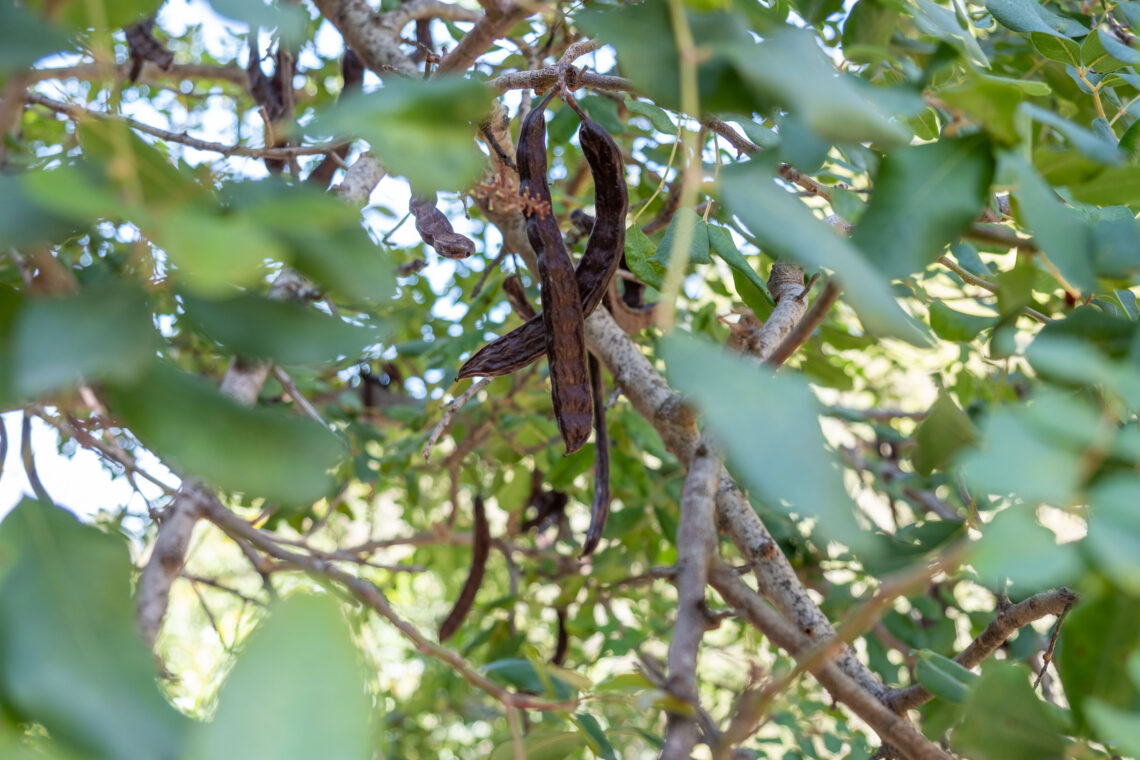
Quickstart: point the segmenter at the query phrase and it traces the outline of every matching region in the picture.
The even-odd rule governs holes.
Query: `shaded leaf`
[[[983,667],[982,674],[966,702],[962,721],[951,737],[951,744],[957,750],[977,760],[1049,760],[1063,755],[1066,744],[1053,725],[1047,707],[1037,697],[1030,684],[1031,672],[1024,665],[990,659]]]
[[[1084,707],[1093,698],[1100,704],[1131,711],[1140,710],[1140,691],[1129,675],[1127,664],[1130,656],[1140,645],[1140,601],[1109,586],[1096,594],[1081,599],[1066,618],[1057,652],[1056,665],[1078,729],[1082,729],[1089,722]]]
[[[26,719],[40,723],[56,738],[91,756],[108,760],[148,760],[177,757],[189,722],[168,704],[158,690],[154,662],[136,629],[131,588],[132,565],[125,541],[81,524],[61,509],[25,499],[0,525],[0,555],[4,555],[5,573],[0,578],[0,693],[4,702]]]
[[[995,165],[987,139],[976,137],[945,139],[935,143],[905,148],[888,153],[881,163],[869,206],[852,233],[851,239],[878,268],[893,279],[919,271],[935,260],[945,247],[971,224],[985,204]]]
[[[950,308],[941,301],[933,301],[930,306],[930,323],[933,330],[939,337],[951,341],[960,342],[973,341],[982,331],[996,326],[999,320],[997,317],[987,317],[959,312]]]
[[[858,526],[838,468],[827,449],[818,422],[820,408],[803,380],[793,375],[772,375],[769,371],[690,336],[674,333],[663,342],[661,349],[670,381],[699,406],[709,427],[724,448],[731,469],[772,508],[783,508],[818,520],[815,530],[828,538],[840,541],[858,552],[872,548],[872,536]],[[773,435],[756,435],[761,430],[772,431]]]
[[[928,476],[933,470],[945,467],[959,450],[975,442],[978,437],[978,432],[970,418],[953,402],[947,394],[943,393],[938,398],[926,416],[919,424],[914,434],[916,447],[913,461],[916,471]]]
[[[310,419],[245,407],[217,392],[203,381],[185,374],[164,363],[156,363],[138,378],[137,383],[108,385],[107,392],[113,412],[122,418],[143,443],[190,474],[199,476],[217,487],[288,504],[307,504],[328,494],[334,484],[328,473],[346,453],[338,439],[329,430]]]
[[[274,606],[269,617],[250,636],[220,690],[216,715],[211,722],[197,725],[188,742],[187,760],[233,757],[269,760],[309,760],[318,757],[334,760],[368,760],[373,754],[369,717],[372,709],[366,690],[358,653],[336,603],[329,597],[295,595]]]
[[[739,251],[728,229],[715,225],[708,225],[709,248],[728,264],[732,269],[737,291],[741,298],[759,318],[765,319],[774,307],[774,302],[763,280]]]

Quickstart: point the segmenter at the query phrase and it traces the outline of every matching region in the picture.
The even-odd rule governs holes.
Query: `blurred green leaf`
[[[651,102],[644,100],[636,100],[631,97],[627,96],[625,102],[626,107],[633,113],[646,117],[657,131],[666,135],[672,136],[676,134],[677,128],[667,112]]]
[[[1024,665],[990,659],[983,667],[982,674],[966,702],[962,721],[952,734],[951,745],[974,760],[1050,760],[1064,755],[1066,744],[1053,725],[1047,707],[1037,697],[1030,684],[1031,672]]]
[[[1082,565],[1073,544],[1058,544],[1056,537],[1050,530],[1038,524],[1029,510],[1025,507],[1016,505],[996,515],[992,521],[984,526],[982,538],[975,545],[971,561],[981,580],[989,588],[1004,589],[1008,578],[1013,593],[1020,596],[1072,581],[1079,574]]]
[[[366,689],[358,653],[335,601],[329,597],[295,595],[276,605],[269,616],[248,639],[221,688],[216,715],[209,723],[198,724],[189,739],[186,760],[209,760],[222,757],[261,758],[268,760],[310,760],[317,757],[333,760],[366,760],[373,756],[369,718],[372,708]]]
[[[1054,129],[1066,138],[1072,146],[1092,160],[1109,165],[1122,163],[1124,159],[1122,151],[1115,145],[1101,138],[1093,132],[1070,121],[1051,111],[1031,103],[1022,103],[1018,108],[1019,112]]]
[[[958,451],[974,442],[978,437],[978,432],[971,420],[951,399],[947,394],[943,393],[938,398],[925,417],[919,424],[914,434],[916,446],[913,461],[916,471],[928,476],[933,470],[943,468],[950,462]]]
[[[45,21],[37,15],[28,11],[25,7],[10,2],[0,3],[0,73],[28,68],[39,59],[56,52],[70,51],[72,46],[68,36],[57,27]]]
[[[183,294],[182,299],[189,318],[201,331],[239,355],[272,359],[285,364],[315,364],[335,361],[341,358],[356,359],[366,347],[376,344],[381,338],[380,326],[374,323],[354,324],[317,310],[311,306],[245,294],[226,300],[205,300]]]
[[[1094,698],[1087,700],[1085,707],[1089,722],[1109,746],[1130,756],[1140,756],[1140,713],[1121,710]]]
[[[995,165],[987,139],[975,136],[961,139],[944,139],[934,143],[900,149],[886,154],[880,166],[869,207],[853,231],[851,239],[878,268],[891,278],[898,278],[922,270],[939,256],[946,245],[968,228],[985,204]]]
[[[762,164],[752,163],[731,167],[722,173],[721,198],[748,227],[771,257],[788,257],[808,267],[825,267],[834,271],[844,287],[844,299],[854,307],[866,329],[881,335],[900,338],[921,345],[929,342],[924,330],[902,310],[884,279],[866,260],[856,247],[821,221],[801,202],[775,185]]]
[[[686,220],[691,226],[692,234],[688,252],[680,259],[682,267],[686,268],[690,263],[705,264],[711,263],[709,252],[710,243],[707,224],[693,209],[678,209],[651,259],[667,270],[671,260],[678,228]]]
[[[820,408],[803,380],[792,375],[772,375],[768,370],[690,336],[674,332],[660,346],[670,381],[683,393],[692,398],[704,414],[709,427],[723,447],[731,468],[749,488],[772,508],[789,510],[817,520],[815,531],[852,548],[856,553],[873,548],[872,536],[854,520],[852,502],[843,485],[842,476],[825,444],[818,422]],[[756,430],[773,430],[773,436],[756,436]]]
[[[259,27],[270,29],[276,29],[283,43],[291,47],[298,46],[304,42],[306,29],[309,23],[309,14],[301,5],[272,1],[267,3],[260,0],[209,0],[210,4],[219,15],[245,23],[252,29]]]
[[[488,663],[483,669],[484,673],[494,681],[515,687],[521,691],[534,694],[547,695],[558,700],[572,699],[576,689],[565,680],[546,667],[541,669],[529,660],[518,658],[510,658]]]
[[[1140,501],[1140,481],[1133,475],[1118,474],[1098,482],[1089,494],[1090,512],[1088,520],[1088,536],[1084,543],[1089,558],[1103,569],[1110,578],[1125,591],[1135,596],[1140,595],[1140,512],[1136,509]]]
[[[522,739],[523,750],[527,760],[563,760],[588,745],[584,735],[579,732],[566,732],[536,731]],[[514,741],[508,741],[497,746],[491,753],[488,760],[514,760],[518,757]]]
[[[655,259],[656,247],[652,242],[637,225],[633,225],[626,229],[625,248],[626,262],[630,270],[643,282],[655,288],[660,289],[663,283],[666,268]]]
[[[316,118],[306,131],[337,137],[354,136],[366,139],[389,173],[405,176],[415,192],[422,194],[444,189],[460,189],[478,178],[484,166],[485,156],[476,148],[473,137],[479,124],[490,108],[492,93],[485,85],[475,80],[452,76],[440,76],[427,80],[386,78],[384,88],[368,93],[352,93]]]
[[[25,299],[11,331],[11,369],[15,392],[26,398],[75,385],[82,379],[93,380],[101,379],[128,380],[137,375],[154,356],[159,344],[145,296],[141,291],[125,285],[113,284],[68,297]]]
[[[1057,651],[1056,664],[1079,731],[1089,724],[1085,706],[1089,700],[1096,699],[1097,703],[1128,711],[1140,711],[1140,689],[1133,681],[1126,666],[1130,657],[1140,646],[1140,601],[1111,587],[1105,587],[1095,594],[1080,599],[1066,618]]]
[[[984,330],[994,327],[999,321],[997,317],[987,317],[959,312],[946,306],[944,302],[935,300],[930,304],[930,323],[933,330],[939,337],[949,341],[960,342],[972,341]]]
[[[738,294],[760,319],[766,319],[774,306],[774,302],[769,293],[766,284],[751,265],[738,250],[730,232],[727,228],[709,224],[707,227],[710,250],[715,253],[731,267]]]
[[[161,4],[161,0],[102,0],[96,4],[82,0],[30,0],[28,6],[39,10],[55,22],[60,22],[71,26],[78,30],[93,28],[98,31],[111,32],[140,20],[144,17],[153,14]]]
[[[966,701],[975,683],[979,680],[979,676],[955,661],[928,650],[922,650],[917,653],[916,679],[920,684],[937,697],[958,703]]]
[[[204,381],[186,374],[165,363],[156,363],[132,384],[112,384],[106,388],[112,411],[120,416],[145,445],[191,475],[198,476],[220,488],[293,505],[308,504],[329,494],[334,484],[328,473],[347,453],[338,439],[324,427],[310,419],[281,413],[247,408],[217,392]]]
[[[24,719],[42,724],[55,738],[90,757],[111,760],[148,760],[177,757],[189,722],[168,704],[157,688],[155,663],[137,631],[131,588],[133,569],[126,541],[80,524],[65,510],[24,499],[0,524],[0,555],[5,555],[7,570],[0,578],[0,698]]]

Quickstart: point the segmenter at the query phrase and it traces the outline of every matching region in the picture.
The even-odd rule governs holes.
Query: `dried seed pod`
[[[590,238],[576,272],[576,279],[584,317],[590,315],[601,300],[619,264],[624,249],[625,219],[628,208],[628,197],[621,150],[603,128],[587,119],[582,124],[579,134],[584,153],[594,179],[597,217],[592,227]],[[506,375],[526,366],[541,357],[544,347],[542,321],[537,317],[483,347],[460,368],[458,377]]]
[[[415,227],[423,241],[434,248],[440,255],[454,259],[465,259],[475,252],[475,244],[471,239],[454,231],[450,221],[445,214],[436,207],[437,197],[434,193],[430,196],[412,196],[409,208],[415,219]]]
[[[343,163],[348,154],[350,145],[346,143],[324,158],[320,164],[311,172],[304,182],[308,184],[327,189],[336,171]],[[363,63],[351,48],[346,48],[341,64],[343,79],[343,85],[338,100],[348,93],[361,89],[365,68]]]
[[[168,71],[173,64],[174,54],[153,36],[153,31],[155,24],[155,18],[149,18],[125,29],[124,33],[129,47],[129,56],[131,63],[129,75],[129,81],[133,83],[137,81],[145,61],[151,61],[164,71]]]
[[[474,503],[473,557],[469,575],[453,608],[440,627],[439,636],[440,643],[446,640],[456,632],[469,612],[483,580],[491,545],[491,539],[482,496],[477,494]]]
[[[565,247],[556,219],[550,214],[531,212],[526,213],[526,233],[537,255],[543,311],[542,316],[555,416],[568,454],[581,449],[590,435],[592,402],[587,366],[582,305],[573,264]],[[528,114],[521,126],[516,155],[522,193],[549,202],[551,197],[547,179],[546,130],[544,112],[554,90]]]
[[[568,633],[566,627],[566,619],[567,615],[565,606],[561,606],[556,609],[558,623],[556,648],[550,663],[556,666],[561,666],[564,664],[566,655],[568,651],[569,639]]]
[[[602,536],[610,505],[609,472],[610,468],[609,445],[605,419],[605,404],[603,383],[600,363],[592,353],[589,358],[589,366],[594,404],[594,421],[596,446],[595,473],[595,488],[591,511],[591,520],[581,554],[583,558],[591,554],[597,546]]]
[[[518,275],[512,275],[504,280],[502,288],[513,310],[524,319],[529,320],[535,316],[535,312],[526,295],[524,287]]]

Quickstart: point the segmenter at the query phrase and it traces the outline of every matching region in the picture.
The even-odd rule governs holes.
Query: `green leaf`
[[[79,131],[80,144],[91,165],[98,168],[108,186],[112,187],[124,204],[132,206],[139,204],[152,211],[181,206],[205,195],[205,189],[173,164],[160,150],[144,141],[124,122],[90,119],[82,121]]]
[[[1140,51],[1131,44],[1126,44],[1118,39],[1114,34],[1103,27],[1097,29],[1096,35],[1089,35],[1097,37],[1105,53],[1123,64],[1134,65],[1140,62]],[[1102,68],[1104,61],[1096,69],[1099,74],[1113,69]]]
[[[193,205],[176,210],[144,228],[144,233],[168,255],[176,276],[190,289],[204,296],[222,296],[232,294],[234,286],[251,285],[264,278],[269,261],[287,261],[286,250],[249,218],[243,215],[222,216]]]
[[[990,660],[983,667],[982,674],[966,702],[962,720],[952,734],[951,746],[974,760],[1052,760],[1065,754],[1066,743],[1054,727],[1047,706],[1037,698],[1030,684],[1031,672],[1022,664]]]
[[[626,262],[630,270],[643,282],[657,289],[661,288],[665,273],[665,267],[658,262],[655,257],[656,247],[652,242],[637,225],[633,225],[626,229],[625,248]]]
[[[275,760],[310,760],[317,757],[339,760],[365,760],[373,756],[373,736],[368,724],[372,708],[366,690],[358,652],[333,598],[296,594],[274,606],[268,618],[249,637],[219,693],[217,712],[211,722],[198,725],[188,741],[187,760],[206,760],[223,757],[268,758]]]
[[[1140,646],[1140,600],[1107,586],[1096,595],[1083,597],[1066,618],[1058,647],[1056,664],[1079,731],[1087,724],[1089,719],[1085,709],[1087,702],[1094,698],[1101,704],[1124,710],[1137,711],[1140,707],[1140,692],[1130,676],[1127,666],[1130,657]]]
[[[1032,44],[1039,53],[1046,58],[1066,65],[1075,66],[1080,66],[1080,44],[1066,37],[1059,36],[1051,32],[1032,32],[1029,36]]]
[[[116,284],[93,289],[71,297],[25,299],[11,330],[11,371],[15,392],[26,398],[71,386],[83,379],[129,379],[137,375],[152,358],[158,342],[145,296],[142,292],[124,285]]]
[[[899,306],[885,280],[865,259],[856,247],[820,220],[800,201],[774,184],[762,164],[751,162],[727,169],[722,173],[721,196],[726,205],[746,224],[770,256],[790,258],[808,267],[825,267],[834,271],[844,287],[844,297],[855,309],[867,330],[880,335],[896,337],[921,345],[930,342],[926,332]]]
[[[1073,147],[1094,161],[1107,165],[1119,164],[1124,161],[1124,155],[1119,147],[1099,137],[1095,133],[1068,120],[1051,111],[1031,103],[1021,103],[1018,108],[1020,113],[1054,129],[1066,138]]]
[[[1058,31],[1046,24],[1039,13],[1040,5],[1032,0],[987,0],[985,4],[987,10],[1003,25],[1012,30],[1027,34],[1033,32],[1038,32],[1053,35]]]
[[[485,85],[475,80],[452,76],[440,76],[428,80],[387,78],[383,88],[369,93],[352,93],[316,118],[307,130],[335,137],[356,136],[366,139],[389,173],[405,176],[417,194],[464,187],[479,177],[486,159],[471,139],[476,126],[489,110],[492,94]]]
[[[188,721],[168,704],[157,688],[154,661],[136,630],[134,603],[131,594],[132,563],[125,541],[81,524],[63,510],[25,499],[0,523],[0,554],[7,569],[0,578],[0,700],[25,720],[42,724],[53,737],[90,757],[111,760],[147,760],[179,756]]]
[[[869,207],[853,231],[851,239],[887,277],[898,278],[920,271],[937,259],[947,244],[969,227],[985,203],[995,166],[987,139],[976,137],[948,139],[924,145],[904,148],[888,153],[880,165]]]
[[[1120,139],[1119,144],[1120,149],[1127,155],[1129,162],[1133,164],[1140,163],[1140,120],[1137,120],[1124,132]]]
[[[1105,743],[1130,756],[1140,756],[1140,713],[1121,710],[1093,698],[1086,701],[1085,708],[1089,723],[1097,730],[1099,736]]]
[[[561,760],[574,756],[575,752],[588,746],[585,737],[581,732],[534,731],[522,740],[523,749],[527,760]],[[515,760],[517,756],[514,741],[509,741],[496,746],[487,760]]]
[[[637,100],[627,96],[625,103],[626,107],[632,112],[647,118],[654,129],[663,134],[672,136],[677,134],[677,129],[667,112],[649,101]]]
[[[1071,448],[1061,445],[1033,427],[1024,415],[1003,408],[991,415],[982,425],[983,442],[980,448],[968,451],[960,461],[969,483],[983,493],[1002,495],[1012,493],[1027,503],[1069,504],[1080,481],[1080,461]]]
[[[393,262],[385,249],[376,246],[362,227],[359,210],[328,193],[305,187],[290,186],[281,181],[263,180],[232,183],[224,189],[224,203],[237,214],[246,218],[291,252],[295,268],[340,295],[365,304],[381,303],[394,294]]]
[[[668,7],[665,2],[647,2],[640,4],[587,9],[574,14],[574,25],[599,41],[614,45],[620,69],[635,82],[637,91],[659,106],[676,111],[681,108],[679,56]],[[699,62],[697,89],[700,96],[702,112],[752,113],[758,105],[743,86],[739,75],[722,53],[726,45],[751,43],[747,22],[734,14],[721,11],[703,12],[687,9],[686,14],[691,34],[696,45],[709,53]]]
[[[518,658],[510,658],[488,663],[483,669],[484,673],[494,681],[515,687],[521,691],[536,694],[546,694],[557,700],[567,700],[572,698],[577,691],[573,686],[546,666],[537,666],[529,660]]]
[[[738,71],[759,99],[785,107],[821,138],[843,142],[873,142],[883,146],[905,144],[911,136],[903,125],[895,121],[845,75],[838,75],[832,65],[824,59],[816,43],[815,35],[805,30],[785,28],[771,35],[760,44],[735,44],[726,46],[721,51],[735,63]],[[795,77],[786,76],[788,71],[796,71]]]
[[[661,242],[652,258],[660,266],[667,269],[672,259],[677,231],[686,219],[692,230],[692,236],[688,252],[680,259],[682,267],[686,267],[691,263],[706,264],[710,263],[708,225],[693,209],[682,208],[675,213],[663,237]]]
[[[161,4],[161,0],[102,0],[96,4],[79,0],[64,0],[60,3],[49,0],[33,0],[28,3],[29,7],[37,8],[54,21],[70,25],[78,30],[92,28],[101,32],[111,32],[140,20],[144,17],[155,13]]]
[[[1104,570],[1105,574],[1124,590],[1134,595],[1140,595],[1140,513],[1136,508],[1140,494],[1140,481],[1134,475],[1116,474],[1098,482],[1089,495],[1090,513],[1088,520],[1087,556]]]
[[[976,441],[979,433],[970,419],[944,392],[938,398],[916,429],[915,436],[916,447],[913,461],[916,471],[928,476],[934,470],[946,467],[958,451]]]
[[[819,406],[803,379],[789,374],[772,375],[768,370],[690,336],[674,332],[660,346],[670,381],[700,408],[709,427],[723,447],[730,467],[757,496],[773,509],[783,508],[817,520],[815,530],[829,539],[840,541],[859,553],[873,548],[872,536],[857,525],[853,515],[852,504],[818,424]],[[770,436],[756,436],[760,428],[780,432]],[[796,478],[787,477],[788,472],[796,472]]]
[[[247,408],[224,396],[204,382],[163,363],[156,363],[133,384],[111,384],[106,389],[112,410],[121,417],[144,444],[179,467],[227,491],[237,491],[288,504],[308,504],[328,494],[334,486],[328,471],[337,465],[346,453],[339,440],[326,428],[310,419],[280,413]]]
[[[0,3],[0,73],[28,68],[38,60],[50,54],[71,49],[72,45],[67,35],[63,34],[58,27],[48,23],[22,6],[10,2]]]
[[[588,115],[608,132],[615,136],[620,135],[625,128],[618,114],[618,104],[612,99],[596,95],[586,95],[579,100],[579,104]]]
[[[1096,73],[1103,74],[1119,70],[1127,64],[1111,57],[1102,41],[1102,37],[1098,29],[1098,33],[1092,33],[1087,36],[1080,49],[1081,63],[1086,67],[1095,69]],[[1132,52],[1127,46],[1121,45],[1125,54]],[[1137,61],[1140,62],[1140,54],[1137,54]]]
[[[971,562],[983,583],[991,588],[1004,589],[1008,578],[1014,594],[1021,595],[1039,591],[1071,581],[1079,575],[1082,565],[1073,544],[1058,544],[1053,532],[1038,524],[1029,510],[1020,506],[1015,506],[998,513],[983,529],[983,536],[974,547]]]
[[[22,248],[56,241],[72,233],[76,226],[71,220],[70,215],[41,202],[30,186],[35,179],[49,178],[58,172],[41,171],[24,175],[0,174],[0,244],[5,251],[9,247]]]
[[[1134,212],[1140,210],[1140,166],[1132,165],[1119,167],[1110,167],[1087,181],[1070,185],[1069,189],[1074,199],[1085,203],[1104,206],[1122,204]]]
[[[935,300],[930,306],[930,323],[932,328],[937,335],[945,340],[957,342],[966,342],[974,340],[983,331],[998,325],[998,317],[988,317],[962,313],[952,309],[943,302]]]
[[[308,14],[302,6],[284,2],[272,2],[266,3],[261,0],[209,0],[210,4],[219,15],[248,24],[251,29],[262,27],[268,29],[276,29],[281,40],[291,47],[299,47],[305,40],[305,35],[309,20]]]
[[[595,756],[608,760],[619,760],[616,752],[596,718],[588,713],[577,713],[572,719],[586,738]]]
[[[979,676],[955,661],[925,649],[917,652],[916,678],[920,684],[937,697],[956,703],[964,702],[968,697]]]
[[[990,135],[1002,144],[1015,145],[1020,139],[1015,117],[1017,105],[1024,97],[1024,90],[1006,80],[991,77],[967,76],[964,82],[938,91],[938,97],[946,103],[980,122]]]
[[[767,289],[766,284],[740,252],[737,248],[728,229],[715,225],[707,225],[708,237],[711,249],[732,268],[734,280],[738,294],[760,319],[766,319],[774,306],[774,302]]]
[[[356,359],[367,346],[379,343],[381,336],[380,327],[373,323],[353,324],[305,305],[244,294],[231,299],[210,301],[186,295],[181,297],[189,318],[201,331],[239,355],[272,359],[285,364],[316,364],[335,361],[341,358]]]
[[[1018,185],[1011,195],[1016,202],[1015,214],[1034,234],[1037,241],[1051,261],[1070,283],[1084,291],[1095,288],[1096,279],[1093,269],[1092,233],[1088,225],[1073,208],[1062,203],[1052,190],[1028,164],[1019,158],[1008,157],[1008,164],[1016,173]]]
[[[974,36],[972,30],[963,27],[960,16],[952,10],[928,0],[917,0],[913,18],[917,26],[925,33],[942,40],[960,51],[972,63],[988,68],[990,63]]]

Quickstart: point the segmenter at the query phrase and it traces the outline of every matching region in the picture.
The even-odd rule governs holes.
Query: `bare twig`
[[[288,160],[298,156],[325,154],[344,146],[344,142],[314,146],[252,148],[240,145],[230,145],[198,139],[184,133],[170,131],[149,125],[131,118],[70,103],[61,102],[36,93],[28,93],[26,97],[28,103],[39,105],[73,119],[80,120],[87,118],[124,123],[132,129],[152,135],[164,140],[181,144],[199,150],[219,153],[225,156],[237,156]]]
[[[299,390],[293,380],[286,371],[279,366],[273,365],[272,373],[288,395],[306,415],[324,427],[328,428],[329,424],[318,411]]]
[[[487,377],[474,382],[465,392],[448,404],[439,422],[433,429],[423,450],[425,460],[429,459],[435,444],[462,406],[490,383],[495,378]]]

